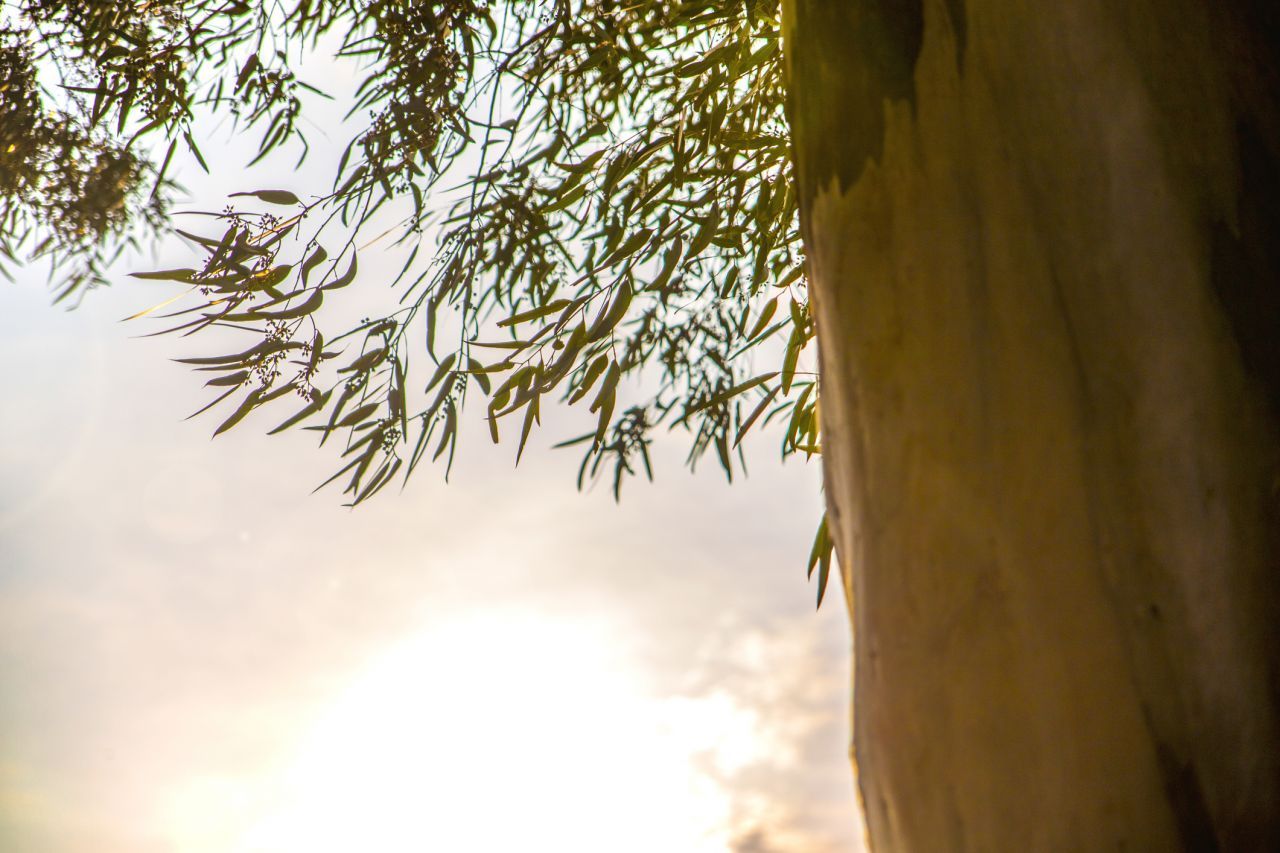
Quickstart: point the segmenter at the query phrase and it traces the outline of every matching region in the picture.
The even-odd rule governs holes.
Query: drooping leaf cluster
[[[57,298],[64,299],[85,285],[101,281],[109,252],[137,235],[136,223],[147,229],[159,229],[163,220],[162,197],[149,193],[154,168],[106,129],[94,126],[75,112],[47,106],[41,95],[33,46],[19,31],[0,26],[0,267],[27,257],[46,257],[65,270]]]
[[[34,42],[67,81],[58,101],[90,138],[115,146],[134,164],[118,217],[91,236],[101,243],[164,202],[166,166],[180,144],[203,160],[191,131],[200,114],[227,115],[262,132],[258,159],[288,145],[307,153],[299,122],[309,88],[295,72],[310,51],[327,50],[361,76],[350,115],[368,117],[353,133],[330,187],[306,193],[252,188],[206,226],[182,231],[195,253],[188,268],[139,275],[181,283],[195,303],[170,314],[175,332],[232,327],[246,337],[233,351],[185,359],[206,373],[224,409],[219,433],[272,401],[296,400],[277,429],[307,428],[343,442],[337,479],[356,503],[411,473],[424,458],[454,458],[465,401],[486,420],[492,436],[515,434],[518,459],[551,398],[587,408],[588,431],[563,443],[583,450],[578,483],[608,473],[616,495],[626,475],[651,471],[649,449],[655,429],[687,430],[691,464],[710,452],[730,478],[743,461],[739,445],[747,431],[774,418],[784,425],[783,453],[818,453],[816,383],[797,365],[814,332],[807,305],[786,131],[776,2],[513,0],[489,7],[467,0],[420,3],[370,1],[84,3],[25,1],[9,23],[31,69]],[[387,286],[359,272],[373,228],[405,256],[393,310],[335,330],[323,303],[339,288]],[[31,230],[46,190],[9,191],[2,202]],[[7,94],[0,109],[52,112],[37,95],[11,103]],[[814,552],[824,588],[831,546],[820,531]],[[54,243],[74,254],[84,247],[53,224]],[[159,139],[151,160],[139,153],[143,141]]]

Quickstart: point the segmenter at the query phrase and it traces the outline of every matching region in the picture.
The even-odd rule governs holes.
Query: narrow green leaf
[[[562,310],[572,303],[567,299],[556,299],[543,306],[525,311],[511,316],[497,323],[498,327],[507,327],[549,315]]]
[[[630,282],[624,279],[619,286],[619,292],[613,303],[598,317],[586,334],[586,342],[590,343],[599,340],[612,332],[618,325],[624,317],[631,303],[634,292]]]
[[[567,402],[572,405],[579,401],[587,394],[594,383],[604,372],[609,364],[608,356],[602,354],[595,359],[587,369],[578,387]]]
[[[340,428],[353,426],[362,422],[379,408],[379,403],[373,402],[361,406],[349,413],[335,425]]]
[[[200,151],[189,131],[184,130],[183,133],[184,140],[187,144],[188,148],[195,157],[198,163],[206,174],[210,172],[209,168]]]
[[[553,445],[553,449],[559,449],[584,443],[593,439],[595,435],[593,431],[558,443]]]
[[[309,276],[313,269],[327,258],[327,252],[323,246],[317,245],[316,249],[303,262],[301,268],[301,281],[304,288],[307,284]]]
[[[660,292],[665,288],[672,275],[677,268],[683,251],[683,235],[677,235],[671,246],[664,254],[663,264],[659,273],[650,286],[652,290]]]
[[[602,398],[598,398],[599,418],[596,432],[594,445],[598,447],[603,444],[607,430],[610,424],[616,401],[616,388],[610,387],[607,393],[602,393]]]
[[[819,573],[816,609],[820,608],[821,606],[827,585],[831,563],[831,551],[829,548],[824,554],[820,562]]]
[[[285,341],[265,341],[239,353],[223,356],[184,358],[174,359],[180,363],[199,365],[217,365],[248,361],[250,359],[267,355],[286,349],[301,349],[304,344],[294,341],[283,342]]]
[[[523,421],[519,443],[517,452],[516,463],[518,465],[532,428],[533,423],[539,420],[539,406],[540,396],[535,394],[527,406],[525,416]]]
[[[830,570],[834,554],[834,542],[830,535],[825,513],[818,529],[811,552],[808,565],[808,575],[811,579],[815,565],[819,570],[818,574],[817,607],[821,606],[829,578]]]
[[[257,310],[248,312],[227,314],[222,318],[229,322],[236,322],[246,320],[275,321],[282,321],[310,315],[318,309],[323,299],[325,293],[318,289],[311,293],[308,299],[294,306],[277,311],[271,312]]]
[[[811,579],[813,571],[820,559],[822,553],[825,548],[827,539],[827,515],[824,513],[816,532],[807,564],[807,577]]]
[[[595,412],[601,408],[607,400],[612,400],[616,386],[620,378],[621,372],[619,365],[615,362],[611,362],[600,389],[589,408],[590,412]]]
[[[299,411],[276,427],[267,434],[275,434],[284,431],[320,411],[329,398],[331,392],[326,391],[310,402]]]
[[[720,404],[742,393],[768,381],[779,374],[776,372],[769,372],[755,377],[709,397],[704,401],[686,410],[686,416]]]
[[[225,399],[238,391],[239,386],[230,388],[218,396],[212,401],[186,417],[185,419],[189,420],[212,408]]]
[[[779,385],[770,390],[746,419],[741,424],[737,432],[734,443],[735,448],[739,445],[749,430],[767,409],[769,405],[781,391],[781,386]]]
[[[564,163],[557,163],[556,165],[563,170],[575,174],[584,174],[606,153],[606,149],[600,149],[587,156],[584,160],[576,164]]]
[[[445,451],[454,435],[456,428],[456,417],[454,411],[454,407],[451,402],[445,409],[445,419],[444,429],[439,443],[433,455],[433,461],[437,460]]]
[[[543,213],[550,213],[566,209],[581,199],[587,193],[587,187],[584,183],[570,189],[554,201],[540,208]],[[578,183],[579,176],[575,176],[574,183]]]
[[[250,411],[258,405],[261,395],[261,390],[255,389],[247,394],[245,398],[240,405],[215,431],[212,435],[216,436],[224,432],[232,427],[245,417]]]
[[[129,273],[131,277],[147,280],[160,280],[177,281],[187,283],[191,283],[194,278],[197,274],[196,270],[188,268],[176,269],[146,272]]]
[[[361,373],[377,365],[386,357],[388,350],[384,347],[378,347],[364,353],[347,366],[339,369],[338,373],[344,373],[348,372]]]
[[[208,386],[238,386],[244,382],[249,376],[249,370],[240,370],[238,372],[224,376],[214,378],[205,383]]]
[[[720,221],[720,213],[718,209],[713,209],[709,215],[703,220],[699,231],[691,243],[687,256],[691,258],[697,257],[710,245],[718,230]]]
[[[490,342],[474,341],[469,342],[473,346],[496,349],[515,350],[521,350],[529,346],[530,341],[519,340]]]
[[[794,329],[787,345],[782,374],[782,388],[785,393],[789,393],[797,365],[799,353],[802,345],[799,336],[798,330]]]
[[[814,386],[811,382],[804,389],[792,407],[787,431],[784,437],[784,448],[795,448],[805,422],[809,415],[806,404]]]
[[[491,388],[490,380],[484,367],[476,358],[468,357],[468,371],[481,389],[486,395],[490,394]]]
[[[250,196],[270,204],[281,205],[296,205],[301,203],[297,195],[288,190],[270,189],[231,193],[230,197]]]
[[[598,265],[603,268],[611,266],[628,257],[647,244],[653,233],[653,229],[645,228],[628,238],[603,261]]]
[[[350,284],[354,279],[357,268],[357,256],[353,254],[351,262],[346,272],[333,281],[323,285],[321,289],[326,290],[332,290],[344,287]]]
[[[721,434],[716,435],[714,443],[718,459],[722,468],[726,474],[728,481],[732,482],[733,476],[731,460],[727,440],[727,435]]]
[[[204,246],[207,248],[216,250],[221,244],[220,240],[205,237],[188,232],[182,229],[174,228],[175,232],[186,239]]]
[[[437,384],[442,380],[452,367],[456,359],[456,353],[451,352],[443,359],[437,367],[430,380],[424,388],[424,393],[428,392]]]
[[[773,299],[764,308],[747,336],[748,340],[753,340],[759,336],[765,329],[777,310],[778,306],[778,299]]]

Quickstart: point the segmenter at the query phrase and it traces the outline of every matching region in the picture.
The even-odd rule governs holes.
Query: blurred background
[[[188,352],[178,339],[131,340],[136,324],[118,322],[154,295],[133,284],[94,293],[74,312],[52,309],[40,281],[0,287],[0,373],[6,398],[0,438],[0,846],[7,851],[487,851],[510,850],[831,851],[856,849],[847,747],[848,627],[838,593],[816,615],[803,564],[820,504],[818,465],[779,464],[771,440],[758,438],[749,479],[728,485],[717,467],[683,470],[681,437],[658,449],[656,485],[630,483],[616,506],[607,485],[578,494],[575,451],[545,449],[559,437],[553,423],[536,433],[519,469],[512,466],[513,448],[471,431],[447,486],[438,468],[424,467],[405,488],[349,511],[332,488],[311,494],[333,463],[305,434],[268,437],[255,420],[210,441],[217,417],[183,418],[206,401],[198,378],[165,357]]]
[[[685,436],[664,437],[654,449],[657,484],[628,483],[617,506],[607,483],[576,492],[577,451],[549,447],[582,431],[551,411],[515,469],[513,442],[493,448],[481,423],[466,432],[448,485],[438,467],[424,465],[401,494],[392,489],[352,511],[335,489],[310,492],[337,467],[307,433],[266,437],[280,410],[210,440],[218,413],[183,420],[209,400],[200,377],[168,359],[201,354],[207,341],[141,337],[159,327],[122,319],[171,295],[161,284],[126,279],[127,270],[187,265],[189,250],[166,244],[122,262],[118,287],[92,292],[75,311],[52,307],[44,271],[30,268],[0,292],[0,744],[0,849],[14,853],[291,853],[431,851],[703,851],[827,853],[862,849],[848,758],[849,628],[837,586],[819,613],[803,569],[821,507],[819,465],[778,462],[778,437],[766,431],[747,441],[750,477],[729,486],[712,459],[693,475],[684,468]],[[344,139],[337,111],[316,126],[309,165],[295,172],[277,163],[230,173],[217,163],[247,162],[255,144],[223,129],[211,176],[186,163],[178,172],[196,208],[220,210],[228,192],[279,186],[304,194],[323,185]],[[351,287],[353,312],[375,297],[379,266],[366,257],[370,290]],[[351,83],[320,64],[317,72],[331,92]]]

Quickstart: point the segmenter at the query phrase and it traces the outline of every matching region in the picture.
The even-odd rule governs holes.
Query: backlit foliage
[[[582,0],[406,3],[389,0],[79,2],[24,0],[4,5],[7,29],[0,47],[0,202],[10,259],[28,244],[63,261],[91,259],[62,285],[64,294],[101,277],[101,251],[159,222],[170,189],[163,176],[180,145],[206,164],[192,129],[201,115],[228,116],[259,134],[258,158],[306,156],[303,109],[312,89],[296,73],[308,51],[329,50],[361,77],[351,115],[368,116],[340,159],[332,186],[303,197],[271,187],[237,194],[236,205],[179,232],[193,245],[189,267],[137,275],[180,284],[194,302],[166,315],[177,332],[229,326],[245,337],[235,350],[185,359],[208,375],[222,432],[263,406],[281,410],[279,430],[301,427],[342,445],[336,480],[356,504],[415,470],[423,459],[453,460],[464,410],[486,420],[492,437],[514,436],[517,458],[552,400],[587,409],[585,433],[562,443],[582,450],[579,483],[607,475],[616,494],[627,475],[651,471],[649,447],[655,429],[687,431],[690,465],[709,453],[731,479],[743,460],[738,446],[747,432],[771,420],[781,425],[783,453],[818,453],[816,384],[797,362],[811,337],[784,110],[776,3]],[[361,260],[389,243],[407,252],[393,311],[334,329],[323,303],[338,288],[386,288],[360,272]],[[831,546],[821,528],[810,563],[825,588]],[[39,90],[34,69],[52,69],[61,87],[55,98]]]

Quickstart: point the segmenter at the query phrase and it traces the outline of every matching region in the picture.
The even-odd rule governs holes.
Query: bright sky
[[[189,341],[131,338],[149,329],[118,320],[158,300],[154,287],[124,282],[69,313],[50,307],[43,281],[30,274],[0,289],[0,377],[6,400],[0,424],[0,849],[17,853],[465,853],[469,851],[823,853],[860,850],[848,760],[848,627],[838,594],[816,615],[802,566],[820,509],[818,465],[777,464],[777,437],[756,439],[749,478],[730,487],[710,463],[694,477],[681,469],[682,437],[658,448],[658,484],[630,484],[619,508],[605,489],[575,492],[576,454],[547,448],[572,432],[553,416],[514,471],[511,447],[492,448],[483,429],[466,434],[450,485],[426,465],[402,494],[391,490],[356,511],[344,510],[336,490],[309,493],[333,465],[304,435],[267,437],[254,419],[211,442],[212,417],[182,420],[207,400],[195,375],[165,359],[191,353]],[[261,169],[241,186],[184,174],[204,209],[222,207],[219,193],[270,185],[305,190],[305,174],[263,181]]]
[[[606,491],[575,493],[572,456],[547,450],[511,470],[509,455],[473,434],[451,485],[428,469],[402,494],[391,492],[357,511],[343,510],[334,492],[308,493],[329,462],[301,436],[269,437],[245,428],[210,441],[210,420],[181,421],[201,398],[195,378],[163,357],[174,345],[129,339],[119,322],[138,301],[127,286],[96,295],[70,315],[50,308],[38,284],[0,289],[0,372],[9,400],[0,433],[0,849],[20,851],[210,853],[439,850],[832,851],[856,849],[847,761],[847,629],[837,597],[815,616],[801,564],[818,506],[816,467],[770,465],[768,441],[750,479],[729,488],[711,469],[696,477],[664,464],[656,486],[631,488],[617,508]]]

